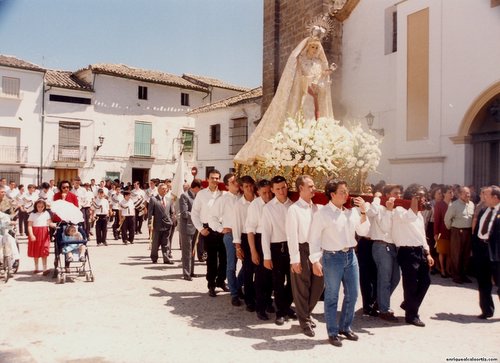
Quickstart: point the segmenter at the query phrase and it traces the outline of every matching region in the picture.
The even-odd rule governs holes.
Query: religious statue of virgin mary
[[[264,155],[271,150],[272,146],[269,140],[275,135],[282,130],[288,117],[294,118],[301,117],[307,120],[317,120],[321,118],[333,118],[330,75],[336,68],[335,64],[329,65],[321,43],[331,29],[331,22],[323,17],[315,19],[309,26],[310,36],[302,40],[292,52],[287,61],[274,97],[256,129],[247,142],[234,158],[235,165],[253,165],[259,161],[264,161]]]
[[[328,178],[337,177],[347,181],[353,190],[361,192],[365,189],[365,183],[368,173],[376,170],[379,163],[381,154],[379,146],[380,140],[369,131],[364,131],[360,125],[351,125],[349,130],[333,117],[331,92],[331,74],[336,68],[335,64],[329,65],[321,43],[331,28],[331,24],[327,17],[321,17],[313,20],[309,27],[310,35],[301,41],[289,56],[273,99],[259,124],[247,142],[234,158],[235,169],[238,175],[250,175],[256,179],[267,178],[280,174],[286,178],[291,186],[298,175],[307,174],[313,178],[317,186],[321,187]]]

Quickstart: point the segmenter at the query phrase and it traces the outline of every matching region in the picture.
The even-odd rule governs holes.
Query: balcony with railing
[[[53,162],[57,164],[61,163],[63,164],[67,164],[66,166],[74,165],[75,166],[79,166],[87,162],[87,147],[78,145],[53,145],[53,150],[52,154],[53,158]]]
[[[23,164],[27,163],[28,157],[28,147],[26,146],[20,147],[22,146],[10,146],[0,145],[0,163],[5,164]]]
[[[153,159],[156,157],[157,149],[157,145],[153,143],[149,143],[136,142],[129,144],[128,151],[128,152],[131,158],[138,158]]]

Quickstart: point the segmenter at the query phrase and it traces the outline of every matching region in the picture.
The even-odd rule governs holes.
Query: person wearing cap
[[[313,273],[317,276],[324,276],[325,286],[325,299],[324,304],[326,325],[330,344],[339,347],[343,346],[339,335],[343,335],[348,340],[357,341],[358,337],[351,329],[354,318],[355,307],[358,294],[359,278],[359,271],[357,258],[354,249],[357,243],[355,235],[365,236],[369,233],[370,223],[366,216],[366,207],[364,201],[361,197],[354,198],[355,207],[347,210],[344,206],[349,195],[347,182],[339,180],[329,180],[325,186],[325,195],[329,201],[327,205],[313,215],[309,236],[310,250],[309,258],[313,266]],[[337,309],[339,297],[339,293],[341,282],[344,290],[344,296],[339,323],[337,321]]]
[[[111,212],[109,202],[106,198],[105,194],[104,189],[100,188],[97,191],[97,198],[94,199],[92,203],[92,219],[96,221],[95,225],[96,235],[96,241],[98,246],[102,244],[102,245],[107,246],[107,226],[108,218]]]

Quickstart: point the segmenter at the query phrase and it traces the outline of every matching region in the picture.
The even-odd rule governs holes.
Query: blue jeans
[[[226,274],[229,289],[232,297],[238,297],[238,288],[240,287],[239,282],[236,277],[236,266],[237,260],[236,255],[236,251],[235,247],[233,243],[233,238],[232,233],[227,233],[223,235],[223,241],[225,246],[227,259]]]
[[[372,249],[373,258],[377,267],[377,300],[380,312],[388,312],[390,308],[390,299],[393,292],[397,286],[400,280],[400,272],[399,265],[397,261],[397,251],[395,245],[382,242],[374,241]]]
[[[324,251],[322,260],[323,262],[323,270],[325,286],[324,302],[325,316],[328,336],[334,336],[339,334],[339,331],[347,332],[351,330],[351,326],[354,318],[355,305],[357,300],[359,280],[359,271],[357,258],[352,248],[348,252],[336,251],[337,252]],[[339,323],[337,325],[337,309],[340,285],[341,281],[344,288],[344,296]]]

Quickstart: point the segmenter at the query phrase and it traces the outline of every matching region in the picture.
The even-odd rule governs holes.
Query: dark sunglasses
[[[67,185],[63,186],[62,185],[61,189],[69,189],[69,186]]]

